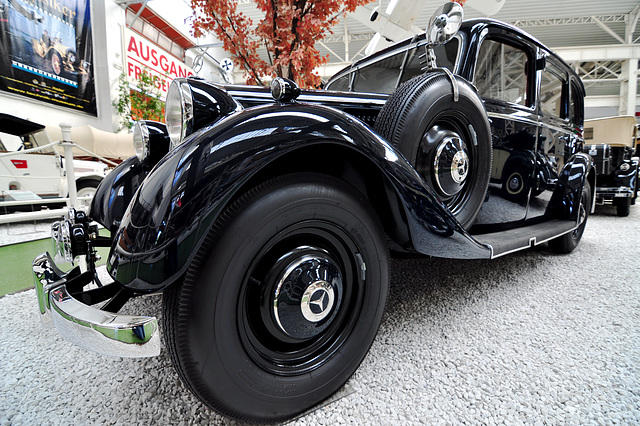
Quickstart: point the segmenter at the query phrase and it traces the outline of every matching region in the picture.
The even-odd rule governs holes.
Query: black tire
[[[488,118],[481,100],[471,85],[465,81],[456,77],[459,95],[458,101],[454,103],[452,83],[444,72],[434,72],[417,76],[400,86],[389,98],[376,120],[376,130],[402,153],[431,187],[465,228],[471,225],[482,205],[489,184],[492,156],[492,145]]]
[[[629,216],[630,213],[631,199],[630,197],[624,197],[626,198],[621,198],[616,200],[616,204],[617,216],[621,217],[625,217]]]
[[[591,186],[589,182],[585,180],[582,190],[580,204],[578,213],[581,223],[575,230],[549,241],[549,246],[552,251],[559,254],[566,254],[572,252],[578,245],[584,232],[590,211],[591,203]]]
[[[223,414],[238,420],[252,422],[276,422],[291,418],[307,410],[332,395],[350,378],[365,357],[377,333],[386,301],[388,286],[388,253],[380,224],[369,203],[359,192],[342,181],[318,174],[295,174],[272,180],[250,191],[225,210],[210,232],[183,280],[165,291],[163,302],[164,335],[174,366],[185,383],[206,405]]]
[[[631,205],[635,205],[638,194],[639,184],[639,179],[638,170],[636,170],[634,181],[633,194],[632,198],[631,199]]]

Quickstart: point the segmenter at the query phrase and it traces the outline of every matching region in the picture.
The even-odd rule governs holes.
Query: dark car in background
[[[139,125],[135,131],[138,156],[114,169],[95,195],[89,216],[72,214],[56,228],[57,245],[71,260],[81,256],[94,265],[96,245],[110,245],[106,268],[113,282],[99,285],[93,268],[62,273],[46,253],[34,260],[33,269],[41,313],[69,340],[94,351],[119,356],[155,356],[161,351],[156,318],[126,315],[118,311],[133,296],[163,292],[163,342],[181,379],[206,405],[227,416],[247,422],[278,422],[294,417],[331,396],[353,375],[372,345],[384,311],[389,285],[389,254],[467,259],[491,259],[547,242],[553,252],[568,253],[578,246],[593,204],[595,176],[591,158],[582,152],[583,87],[578,77],[557,56],[522,31],[494,20],[477,20],[461,25],[462,7],[450,2],[433,15],[427,36],[407,40],[344,71],[323,90],[302,90],[293,82],[276,77],[269,88],[213,84],[198,78],[174,79],[167,94],[166,127]],[[452,37],[441,63],[451,68],[438,68],[438,48]],[[112,241],[98,238],[98,224],[112,230]],[[389,93],[371,93],[377,86]]]
[[[594,160],[597,174],[596,204],[611,204],[616,207],[618,216],[625,217],[630,214],[630,206],[636,202],[638,187],[638,158],[635,153],[638,136],[636,119],[632,116],[620,116],[595,119],[585,121],[584,130],[585,145],[584,152],[589,154]]]

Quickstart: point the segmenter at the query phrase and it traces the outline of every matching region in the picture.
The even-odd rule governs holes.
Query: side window
[[[528,78],[528,56],[523,50],[494,40],[485,40],[480,47],[474,78],[475,83],[481,97],[488,98],[523,105],[530,104],[527,98]]]
[[[354,72],[356,72],[353,90],[357,92],[378,93],[390,94],[395,90],[405,52],[403,51],[392,56],[372,64],[367,65]]]
[[[404,71],[401,78],[400,84],[405,82],[414,77],[423,73],[422,68],[426,65],[424,56],[420,60],[420,56],[425,54],[425,46],[421,45],[410,50],[408,56]],[[459,42],[458,38],[454,38],[444,45],[437,45],[434,50],[436,55],[438,66],[447,68],[453,72],[458,53]]]
[[[542,72],[540,95],[540,106],[542,114],[557,117],[564,118],[567,116],[563,107],[564,103],[564,89],[567,85],[566,74],[557,66],[551,62],[547,62],[546,66]]]
[[[340,91],[348,91],[349,89],[349,83],[351,75],[351,73],[348,73],[334,81],[331,85],[326,88],[327,90]]]

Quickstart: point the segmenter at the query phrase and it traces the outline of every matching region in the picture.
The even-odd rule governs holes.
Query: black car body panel
[[[109,230],[113,233],[116,231],[127,207],[134,194],[148,173],[143,164],[140,163],[138,157],[134,156],[122,162],[106,176],[98,187],[92,201],[90,210],[93,219]]]
[[[182,275],[197,249],[222,210],[263,170],[286,167],[289,172],[306,170],[340,173],[347,169],[341,166],[332,170],[324,164],[312,164],[323,151],[335,158],[352,158],[352,164],[358,164],[364,179],[377,179],[376,183],[391,189],[400,210],[391,209],[388,213],[407,226],[410,239],[404,249],[430,255],[467,258],[489,258],[492,251],[469,237],[402,155],[362,123],[336,109],[316,105],[292,104],[256,107],[240,112],[196,133],[159,163],[154,171],[154,179],[145,181],[135,196],[116,236],[108,267],[114,279],[132,290],[144,292],[160,290]],[[307,162],[284,165],[301,159]]]
[[[136,194],[116,236],[108,267],[114,279],[135,292],[159,291],[183,275],[194,254],[222,210],[245,189],[269,174],[309,170],[341,175],[354,167],[363,182],[382,175],[389,204],[398,203],[384,214],[394,222],[391,232],[395,250],[443,257],[482,258],[500,255],[501,251],[482,243],[483,239],[494,241],[497,233],[554,219],[576,221],[576,207],[585,179],[593,179],[590,159],[577,151],[580,139],[568,119],[545,119],[538,104],[535,79],[527,82],[524,105],[487,99],[485,105],[492,122],[494,153],[508,153],[501,169],[517,165],[524,180],[524,193],[512,198],[503,196],[504,174],[488,192],[486,204],[471,230],[464,230],[440,202],[435,194],[402,155],[362,123],[372,124],[387,98],[387,94],[303,90],[295,105],[274,105],[268,88],[213,84],[189,78],[189,83],[206,95],[211,105],[201,102],[199,108],[210,108],[209,124],[201,120],[192,130],[199,130],[161,161],[153,172],[154,178],[144,183]],[[458,35],[458,55],[474,58],[483,39],[509,40],[510,45],[520,45],[532,66],[541,67],[548,62],[562,63],[540,44],[512,26],[490,20],[467,21]],[[569,84],[573,83],[575,98],[581,101],[584,89],[577,76],[567,73],[563,97],[569,96]],[[473,82],[474,61],[458,61],[455,70]],[[319,158],[351,162],[350,166],[329,166]],[[400,50],[406,51],[410,43],[422,43],[419,38],[403,43]],[[378,55],[388,55],[394,50],[388,49]],[[237,104],[249,109],[238,112]],[[374,193],[364,185],[363,192]],[[342,154],[329,155],[332,150]]]
[[[490,122],[493,141],[493,167],[487,199],[475,222],[475,231],[488,232],[520,227],[529,221],[542,220],[553,207],[549,204],[557,189],[558,177],[567,163],[573,161],[574,155],[582,151],[583,142],[582,133],[585,88],[575,72],[559,57],[534,38],[512,25],[489,19],[473,19],[463,23],[457,35],[439,53],[438,60],[444,57],[443,65],[457,75],[474,84],[483,100]],[[426,47],[425,35],[419,35],[358,61],[336,74],[327,84],[328,91],[337,86],[358,90],[358,75],[368,68],[381,69],[385,66],[395,67],[391,77],[381,72],[378,74],[397,82],[389,90],[412,77],[415,67],[408,66]],[[507,74],[514,79],[513,87],[502,90],[491,84],[492,78]],[[584,174],[595,189],[595,174],[588,165]],[[499,67],[500,58],[506,56],[512,63]],[[386,87],[385,82],[379,81],[373,87]]]

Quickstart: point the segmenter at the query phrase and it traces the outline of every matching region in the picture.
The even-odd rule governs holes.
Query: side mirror
[[[463,10],[461,4],[454,2],[449,2],[437,9],[430,19],[426,34],[427,43],[426,48],[426,61],[427,65],[425,69],[430,70],[437,68],[435,53],[433,47],[444,44],[450,40],[458,31],[463,21]]]
[[[453,2],[449,2],[437,9],[433,16],[431,18],[426,33],[427,40],[430,46],[434,46],[443,44],[449,41],[458,31],[463,21],[463,8],[459,3]]]

